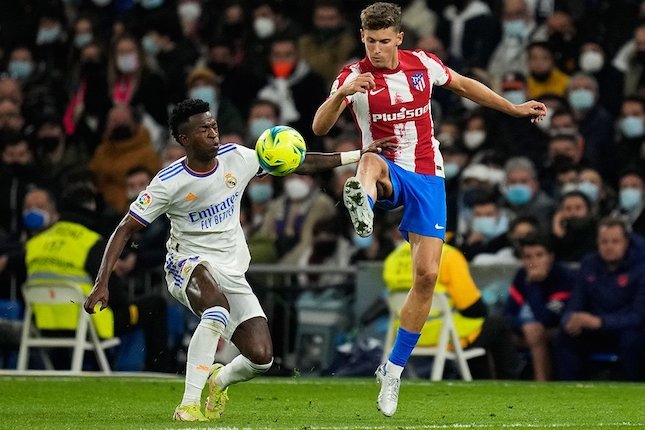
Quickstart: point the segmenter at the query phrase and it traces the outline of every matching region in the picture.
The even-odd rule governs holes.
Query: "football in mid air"
[[[304,140],[300,133],[291,127],[278,125],[266,130],[261,134],[256,143],[256,151],[261,168],[273,176],[285,176],[293,172],[303,163],[306,153],[306,145]]]

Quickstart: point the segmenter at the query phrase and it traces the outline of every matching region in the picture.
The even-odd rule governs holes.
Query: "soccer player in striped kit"
[[[397,136],[397,149],[377,154],[366,154],[359,162],[356,176],[348,179],[344,188],[344,201],[357,233],[365,237],[373,233],[373,205],[389,209],[404,205],[404,214],[400,226],[401,232],[410,243],[413,261],[414,283],[401,312],[399,329],[393,350],[387,362],[377,368],[376,377],[381,386],[376,405],[385,416],[393,416],[397,407],[401,373],[418,340],[420,332],[429,312],[438,271],[446,224],[446,205],[443,164],[438,141],[434,135],[431,113],[431,93],[434,85],[442,86],[481,105],[518,117],[526,117],[539,122],[546,113],[545,105],[534,100],[515,105],[475,80],[465,77],[446,67],[436,56],[421,50],[398,50],[405,36],[401,30],[401,8],[395,4],[380,2],[366,7],[361,13],[361,39],[366,49],[366,58],[344,67],[332,87],[330,96],[319,108],[313,120],[313,131],[318,135],[327,134],[345,108],[349,107],[361,134],[363,147],[384,136]]]

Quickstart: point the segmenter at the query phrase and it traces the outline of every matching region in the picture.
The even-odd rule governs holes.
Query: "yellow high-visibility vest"
[[[462,254],[454,247],[444,244],[437,282],[435,288],[435,292],[445,292],[453,309],[453,317],[455,325],[461,339],[462,346],[466,346],[474,341],[480,333],[485,318],[469,318],[462,315],[457,310],[466,309],[480,299],[481,294],[470,276],[467,262]],[[396,291],[409,290],[413,284],[413,277],[411,251],[409,243],[405,242],[396,249],[385,259],[383,271],[384,280],[389,291]],[[421,336],[418,343],[419,346],[435,346],[438,342],[442,324],[438,311],[431,311],[421,331]],[[398,328],[398,319],[392,323]]]
[[[84,267],[90,250],[101,237],[99,234],[79,224],[65,221],[59,221],[46,230],[27,241],[25,258],[29,283],[43,283],[61,281],[77,284],[86,296],[92,290],[93,282]],[[75,304],[43,305],[36,304],[33,308],[36,325],[39,329],[52,330],[71,330],[76,329],[81,308]],[[110,308],[92,315],[92,320],[99,336],[103,338],[110,338],[114,336],[114,316]]]

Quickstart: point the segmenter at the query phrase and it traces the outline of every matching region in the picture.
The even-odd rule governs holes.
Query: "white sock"
[[[192,337],[188,348],[187,359],[185,385],[185,389],[181,405],[196,404],[201,403],[201,394],[207,380],[210,368],[213,363],[219,339],[226,326],[229,316],[229,312],[223,307],[216,306],[205,310],[202,315],[201,320]]]
[[[386,373],[391,375],[399,379],[400,379],[403,371],[404,367],[397,365],[393,363],[388,360],[385,365],[385,367]]]
[[[218,386],[223,389],[235,383],[246,381],[264,373],[269,370],[274,360],[266,364],[255,364],[242,355],[238,355],[231,362],[221,369],[216,378],[215,381]]]

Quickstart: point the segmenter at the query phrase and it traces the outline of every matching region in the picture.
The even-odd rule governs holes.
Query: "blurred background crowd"
[[[0,25],[0,297],[10,300],[10,285],[20,285],[26,279],[25,246],[30,239],[60,220],[75,220],[106,238],[158,170],[183,156],[183,148],[170,138],[166,120],[174,104],[188,97],[206,100],[218,122],[221,141],[252,147],[262,131],[276,124],[290,124],[304,135],[310,151],[348,151],[361,147],[351,116],[343,116],[327,137],[313,136],[311,120],[342,66],[365,56],[359,37],[359,12],[371,2],[322,0],[16,0],[2,5]],[[544,121],[535,124],[484,109],[441,88],[434,89],[432,107],[434,129],[444,155],[447,193],[449,240],[471,264],[523,264],[521,239],[537,236],[549,240],[543,247],[557,264],[578,265],[587,254],[603,256],[596,232],[618,220],[637,271],[645,264],[636,234],[645,234],[644,196],[645,124],[645,2],[638,0],[470,0],[444,1],[398,0],[403,10],[404,49],[424,49],[437,55],[448,67],[482,82],[517,104],[533,98],[544,102],[550,110]],[[304,267],[321,264],[348,269],[360,261],[382,261],[401,244],[397,213],[377,213],[374,234],[366,239],[355,235],[341,201],[343,182],[354,173],[355,166],[342,166],[325,175],[254,178],[248,186],[241,216],[254,264],[271,263]],[[115,278],[125,283],[162,266],[168,222],[161,218],[141,232],[116,265]],[[637,285],[625,304],[635,315],[628,326],[642,339],[645,321],[645,286]],[[343,271],[300,275],[295,281],[300,286],[331,286],[346,283],[349,276]],[[61,204],[60,196],[77,193],[89,189],[73,204]],[[525,300],[510,289],[511,294],[527,322]],[[520,337],[525,336],[510,309],[507,318]],[[159,276],[149,283],[160,284],[153,292],[163,292]],[[143,294],[138,283],[131,295]]]

